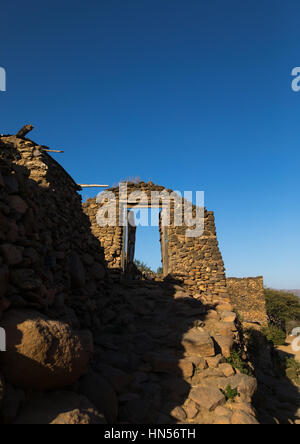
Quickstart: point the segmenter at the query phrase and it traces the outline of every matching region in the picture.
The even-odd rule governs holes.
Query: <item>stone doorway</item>
[[[150,227],[141,226],[137,226],[136,221],[136,210],[140,212],[148,211],[147,221],[148,219],[149,223],[152,219],[152,211],[157,209],[158,223],[154,228],[158,229],[159,234],[161,265],[163,270],[162,276],[164,277],[168,275],[168,228],[162,226],[162,206],[158,206],[154,208],[150,207],[136,205],[127,208],[126,219],[126,225],[123,230],[122,247],[122,271],[127,279],[133,279],[135,267],[135,260],[140,258],[136,258],[136,253],[137,233],[140,234],[142,230]]]

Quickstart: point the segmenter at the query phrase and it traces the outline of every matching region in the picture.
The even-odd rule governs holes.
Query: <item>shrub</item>
[[[151,273],[152,271],[150,267],[142,261],[138,260],[135,260],[134,263],[137,268],[143,273]]]
[[[278,328],[282,330],[286,330],[286,324],[291,321],[300,321],[300,302],[297,296],[286,292],[269,289],[265,289],[264,293],[265,293],[267,313],[269,318],[270,323],[274,325]]]
[[[223,389],[222,392],[224,395],[227,401],[232,401],[234,402],[236,397],[240,396],[237,390],[238,389],[232,389],[232,388],[229,384],[224,391]]]
[[[227,358],[227,363],[231,365],[233,367],[238,370],[242,373],[249,376],[252,376],[252,374],[247,365],[243,360],[241,356],[242,351],[232,350],[229,358]]]
[[[274,346],[280,346],[285,344],[286,338],[286,332],[276,326],[271,324],[271,325],[263,330],[264,333],[268,341],[272,342]]]

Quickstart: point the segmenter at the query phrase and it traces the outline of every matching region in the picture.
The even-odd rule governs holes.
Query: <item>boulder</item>
[[[221,362],[226,362],[225,357],[220,354],[214,357],[206,358],[207,363],[210,369],[211,368],[217,368]]]
[[[194,367],[192,362],[188,360],[182,359],[178,359],[158,354],[154,354],[151,362],[154,373],[165,373],[176,374],[185,378],[191,377],[194,372]]]
[[[213,425],[231,425],[231,421],[230,416],[218,416],[214,421]]]
[[[21,263],[23,259],[23,250],[25,250],[21,247],[18,247],[8,243],[0,246],[0,251],[2,254],[7,265],[13,266],[17,265]]]
[[[218,368],[220,369],[225,377],[230,377],[235,375],[235,371],[231,365],[226,363],[221,363]]]
[[[12,283],[22,290],[33,291],[37,290],[38,292],[41,291],[42,285],[42,283],[40,279],[36,278],[34,271],[31,269],[16,269],[11,271],[11,279]]]
[[[215,410],[219,406],[225,404],[226,402],[225,396],[223,395],[221,391],[216,388],[212,387],[197,387],[192,389],[189,397],[193,401],[198,405],[206,410],[211,411]]]
[[[209,334],[206,332],[196,328],[193,328],[183,335],[182,341],[182,345],[187,353],[191,354],[195,354],[201,357],[210,357],[215,356],[215,349],[213,341]]]
[[[118,399],[115,392],[109,383],[101,376],[93,372],[91,372],[86,375],[80,380],[80,393],[85,396],[94,404],[96,408],[104,414],[106,420],[109,424],[113,424],[116,422],[118,414]]]
[[[95,409],[95,407],[84,397],[71,392],[59,391],[55,392],[42,394],[35,394],[21,411],[14,424],[29,425],[41,425],[54,424],[61,425],[72,424],[85,425],[92,424],[90,425],[104,424],[106,423],[103,415]]]
[[[247,375],[241,374],[237,374],[227,378],[221,378],[215,381],[215,385],[220,389],[225,390],[228,385],[233,389],[237,389],[239,396],[239,402],[247,403],[251,403],[253,397],[257,389],[257,380],[253,377]]]
[[[171,417],[181,422],[183,422],[187,420],[187,414],[185,410],[180,406],[177,406],[172,409],[171,410],[169,414]]]
[[[232,417],[231,422],[234,425],[258,425],[259,423],[256,419],[256,418],[245,412],[241,411],[239,412],[235,412]]]
[[[51,320],[37,312],[26,310],[9,310],[2,316],[1,327],[5,328],[7,339],[7,352],[0,354],[1,369],[6,381],[17,387],[28,389],[47,390],[62,388],[73,384],[84,374],[86,373],[91,356],[91,350],[86,347],[87,341],[81,339],[80,334],[75,333],[68,325],[58,321]]]
[[[251,403],[253,397],[257,390],[257,380],[253,377],[247,375],[241,374],[236,374],[236,375],[229,378],[228,379],[228,383],[233,389],[237,389],[240,395],[240,401]]]
[[[17,195],[12,195],[14,196],[10,196],[9,201],[11,208],[22,215],[24,215],[26,212],[28,208],[28,206],[24,200],[19,196]]]
[[[187,404],[184,409],[186,409],[185,410],[187,417],[189,420],[195,418],[197,415],[199,411],[199,409],[195,402],[194,402],[191,400],[189,400]]]
[[[230,407],[231,407],[232,411],[241,412],[241,411],[255,417],[257,413],[250,403],[241,402],[239,396],[234,403],[232,403]]]
[[[231,354],[232,348],[234,344],[234,339],[230,337],[226,336],[222,336],[218,335],[219,336],[215,336],[214,338],[220,349],[222,353],[222,354],[225,358],[229,358]]]

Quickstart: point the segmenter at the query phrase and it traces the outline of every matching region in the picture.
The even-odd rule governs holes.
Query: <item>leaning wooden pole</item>
[[[23,138],[30,132],[34,129],[34,126],[30,124],[28,125],[26,125],[19,130],[16,135],[17,138]]]

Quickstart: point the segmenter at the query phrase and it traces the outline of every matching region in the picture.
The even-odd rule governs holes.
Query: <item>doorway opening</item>
[[[166,228],[161,227],[161,214],[162,208],[140,208],[136,206],[128,209],[127,220],[127,225],[124,234],[123,246],[124,266],[123,270],[128,279],[135,279],[135,276],[144,276],[155,277],[155,275],[162,277],[167,276],[167,233]]]

